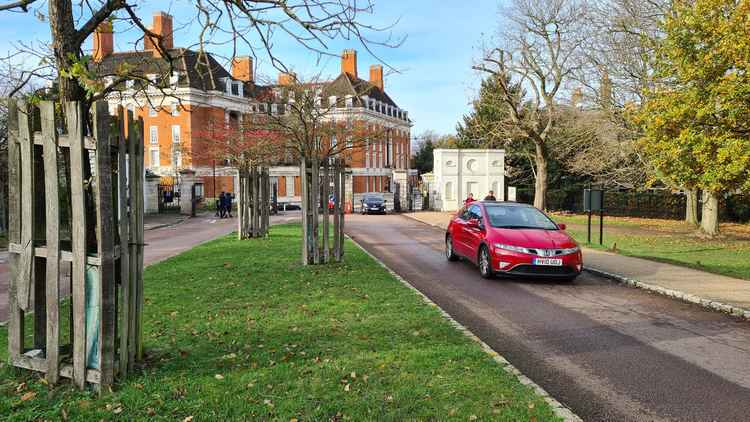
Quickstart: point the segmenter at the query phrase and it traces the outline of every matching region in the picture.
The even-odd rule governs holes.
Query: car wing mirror
[[[470,219],[469,221],[468,219],[467,225],[472,228],[480,228],[481,225],[478,219]]]
[[[561,230],[566,230],[566,224],[562,223],[560,223],[559,225],[558,223],[558,228]]]

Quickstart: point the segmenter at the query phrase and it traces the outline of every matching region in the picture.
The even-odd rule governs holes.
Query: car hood
[[[369,202],[368,201],[364,201],[365,205],[370,206],[381,206],[385,204],[382,202],[373,201]]]
[[[496,243],[500,243],[529,248],[542,248],[546,249],[563,248],[569,248],[577,245],[575,241],[562,230],[521,229],[512,229],[490,228],[488,237],[491,242]]]

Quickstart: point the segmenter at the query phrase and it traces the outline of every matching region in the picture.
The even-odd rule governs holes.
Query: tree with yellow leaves
[[[750,0],[696,0],[676,2],[664,25],[665,38],[657,47],[659,85],[647,92],[645,104],[637,118],[644,128],[644,135],[640,142],[644,152],[657,171],[659,177],[679,186],[694,186],[704,191],[703,216],[700,229],[708,236],[719,235],[719,199],[722,194],[739,190],[750,190],[750,59]]]

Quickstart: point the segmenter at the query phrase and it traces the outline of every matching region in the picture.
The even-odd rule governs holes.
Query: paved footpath
[[[731,313],[733,311],[750,320],[750,281],[710,273],[685,267],[638,258],[587,248],[583,248],[584,256],[584,266],[592,270],[619,276],[629,283],[665,294]],[[431,225],[443,228],[447,227],[452,214],[443,212],[421,212],[408,214],[407,216]]]
[[[144,225],[147,230],[144,233],[144,241],[146,245],[144,249],[144,265],[150,265],[156,263],[183,252],[205,242],[227,234],[237,230],[237,219],[217,219],[212,212],[192,218],[187,218],[176,215],[147,216]],[[0,322],[6,321],[8,313],[8,299],[9,277],[7,261],[7,252],[0,252]],[[299,212],[290,211],[279,215],[271,216],[271,224],[279,224],[299,220],[300,216]],[[61,294],[66,296],[69,292],[69,271],[63,270],[61,281]]]
[[[637,289],[627,288],[586,272],[572,284],[562,284],[549,281],[507,278],[483,280],[474,265],[463,262],[448,262],[444,256],[444,230],[398,215],[376,216],[351,215],[345,220],[347,234],[423,293],[549,393],[586,421],[749,421],[750,408],[750,324],[728,316]]]

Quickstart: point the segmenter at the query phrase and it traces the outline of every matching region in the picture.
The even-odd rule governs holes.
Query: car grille
[[[566,266],[550,266],[528,265],[518,265],[508,272],[511,273],[521,275],[558,275],[562,276],[569,275],[573,275],[577,272],[573,268]]]

